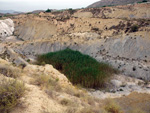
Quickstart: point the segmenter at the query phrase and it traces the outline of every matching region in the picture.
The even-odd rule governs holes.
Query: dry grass
[[[130,113],[146,113],[146,112],[138,108],[135,108],[131,110]]]
[[[54,99],[56,95],[57,92],[62,92],[63,88],[62,87],[59,83],[59,79],[53,79],[50,75],[46,75],[44,74],[40,75],[36,74],[38,75],[34,75],[34,78],[31,82],[31,84],[36,85],[38,85],[41,89],[45,90],[45,91],[50,97]]]
[[[60,104],[65,106],[69,106],[73,105],[73,102],[70,100],[66,98],[65,98],[61,100],[60,103]]]
[[[36,75],[34,80],[30,82],[33,83],[31,84],[37,85],[41,87],[47,87],[49,85],[50,81],[50,76],[44,75]]]
[[[77,107],[69,107],[66,109],[66,113],[77,113],[78,109]]]
[[[9,77],[16,78],[20,76],[21,76],[21,69],[19,69],[19,68],[8,65],[1,65],[0,63],[0,73],[4,75],[5,76]]]
[[[134,92],[130,94],[130,95],[115,99],[116,102],[117,100],[117,102],[123,109],[125,113],[150,113],[150,105],[149,107],[150,103],[150,94],[142,93],[138,93]]]
[[[25,87],[23,83],[15,80],[11,80],[3,79],[0,83],[0,111],[1,113],[5,113],[7,112],[18,104],[19,101],[18,101],[20,97],[22,97],[25,91]]]
[[[108,99],[106,102],[106,104],[104,108],[108,113],[123,113],[123,111],[122,111],[120,106],[113,100],[112,99]]]
[[[82,109],[78,112],[76,113],[105,113],[99,108],[90,107],[86,107]]]

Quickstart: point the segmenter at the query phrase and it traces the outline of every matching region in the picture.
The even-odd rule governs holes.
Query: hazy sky
[[[0,10],[9,10],[24,11],[31,11],[35,10],[42,9],[46,10],[47,8],[54,9],[59,9],[74,8],[79,8],[86,7],[91,4],[97,1],[100,1],[98,0],[0,0]]]

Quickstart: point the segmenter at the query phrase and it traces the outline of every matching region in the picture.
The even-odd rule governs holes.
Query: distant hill
[[[0,10],[0,13],[5,14],[18,14],[23,12],[11,10]]]
[[[150,2],[150,0],[103,0],[96,2],[88,6],[88,8],[92,8],[101,7],[107,6],[120,5],[133,4],[133,3],[144,2],[145,1]]]
[[[30,13],[36,14],[37,13],[44,12],[46,10],[35,10]]]

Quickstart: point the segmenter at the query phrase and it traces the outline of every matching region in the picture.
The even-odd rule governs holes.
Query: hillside
[[[88,6],[88,8],[94,8],[98,7],[111,6],[124,5],[128,4],[132,4],[144,1],[142,0],[102,0],[100,1],[99,1]],[[146,0],[149,2],[150,0]]]
[[[18,14],[23,12],[11,10],[0,10],[0,13],[5,14]]]
[[[128,5],[98,8],[90,8],[74,10],[56,11],[49,13],[41,12],[36,14],[32,13],[22,14],[10,16],[0,17],[0,112],[3,113],[9,112],[10,113],[88,113],[114,113],[114,111],[118,113],[150,113],[150,31],[150,3],[145,3],[143,4],[132,4]],[[102,81],[104,85],[97,85],[95,81],[100,82],[103,76],[107,78]],[[108,65],[115,68],[116,72],[112,73],[111,68],[108,68]],[[89,81],[93,84],[93,87],[88,87]],[[105,75],[104,72],[110,72]]]

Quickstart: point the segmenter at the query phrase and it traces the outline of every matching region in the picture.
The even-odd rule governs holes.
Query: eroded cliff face
[[[149,21],[150,12],[147,10],[150,10],[150,4],[140,4],[134,5],[102,8],[98,9],[83,9],[72,12],[69,11],[48,13],[41,13],[37,15],[32,14],[22,15],[11,17],[14,21],[15,25],[15,30],[14,35],[19,39],[12,43],[11,41],[7,42],[12,49],[26,60],[30,59],[31,61],[36,59],[36,55],[45,53],[52,52],[64,49],[68,47],[72,49],[77,50],[85,54],[87,54],[98,60],[100,62],[106,62],[111,64],[122,72],[126,75],[146,80],[150,80],[150,19]]]
[[[12,20],[11,19],[7,19],[5,20],[0,20],[0,40],[5,39],[7,37],[11,36],[13,34],[14,30],[14,24]]]
[[[150,60],[150,40],[148,39],[136,36],[125,36],[122,40],[122,38],[115,38],[102,39],[92,38],[87,40],[86,42],[84,38],[84,41],[80,40],[80,42],[76,41],[74,41],[78,39],[76,36],[76,39],[72,40],[65,41],[61,41],[64,39],[60,39],[59,41],[38,41],[33,43],[29,43],[21,44],[16,48],[13,49],[17,51],[30,59],[35,59],[37,54],[41,54],[62,50],[68,47],[74,50],[77,50],[85,54],[87,54],[91,56],[101,62],[101,61],[106,62],[111,64],[116,68],[123,72],[125,75],[132,76],[138,78],[140,78],[146,80],[150,80],[150,68],[149,64]],[[78,38],[82,39],[82,37]]]

